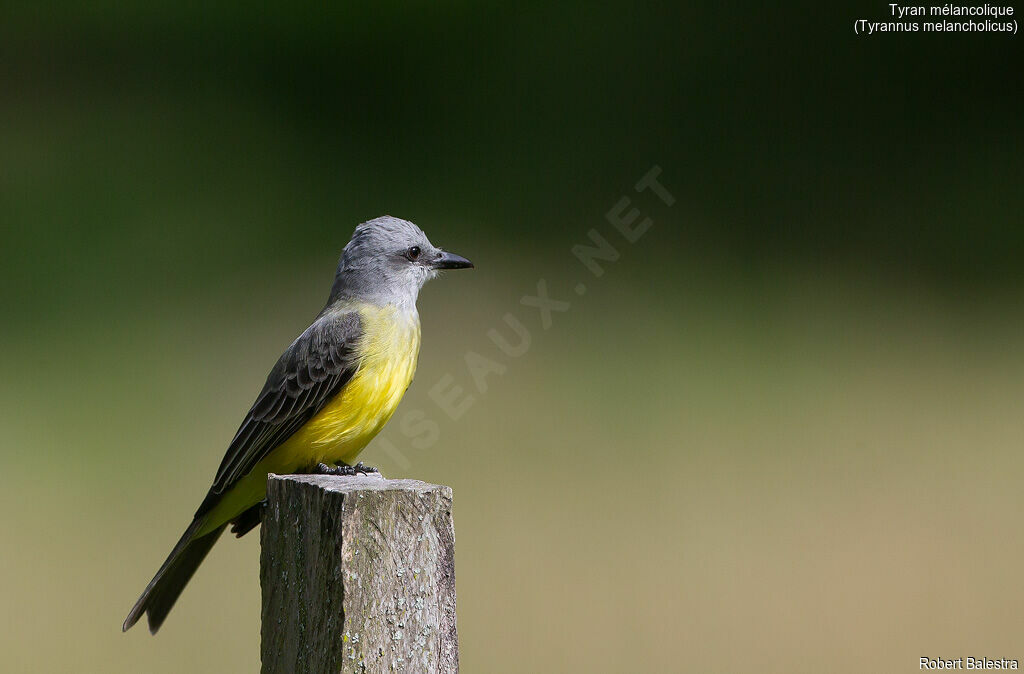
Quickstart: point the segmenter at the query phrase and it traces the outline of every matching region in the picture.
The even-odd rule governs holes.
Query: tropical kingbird
[[[314,321],[282,354],[231,442],[210,489],[185,532],[127,616],[122,630],[130,629],[146,612],[151,633],[155,634],[193,574],[227,526],[239,537],[260,524],[268,473],[327,472],[342,474],[375,470],[352,464],[359,453],[390,419],[415,374],[420,342],[420,323],[415,303],[421,286],[441,270],[473,267],[469,260],[437,248],[415,224],[386,215],[357,226],[340,259],[328,301]]]

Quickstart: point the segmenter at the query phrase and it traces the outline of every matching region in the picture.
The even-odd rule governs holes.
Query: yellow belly
[[[232,488],[211,511],[201,533],[211,531],[265,498],[267,473],[285,474],[310,471],[320,462],[331,464],[341,462],[352,464],[359,453],[391,418],[414,376],[420,341],[420,326],[415,312],[404,317],[392,306],[381,308],[364,305],[359,308],[364,336],[357,352],[361,355],[356,373],[337,395],[315,416],[281,445],[272,451]]]

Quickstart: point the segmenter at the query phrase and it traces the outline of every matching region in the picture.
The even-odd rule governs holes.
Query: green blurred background
[[[654,9],[635,5],[379,3],[371,8],[326,9],[313,2],[278,8],[162,1],[129,8],[113,2],[5,5],[0,12],[0,312],[3,535],[0,539],[0,647],[6,672],[255,672],[259,653],[258,534],[219,544],[155,639],[142,628],[120,634],[122,619],[187,522],[274,358],[322,306],[338,255],[356,223],[387,212],[420,223],[435,242],[474,259],[478,269],[433,282],[420,299],[424,338],[419,372],[397,416],[419,410],[439,425],[437,443],[416,448],[394,424],[362,456],[388,474],[450,484],[455,488],[460,637],[464,672],[813,672],[912,671],[922,655],[1024,657],[1021,517],[1024,426],[1024,241],[1019,38],[998,34],[853,36],[854,18],[884,18],[886,3],[738,3]],[[595,227],[623,254],[596,280],[569,252]],[[633,246],[606,223],[605,212],[626,195],[655,225]],[[529,353],[509,359],[486,336],[510,312],[532,332]],[[427,391],[446,374],[477,399],[457,422],[440,412]],[[541,280],[571,307],[543,330],[539,311],[519,303]],[[632,186],[654,164],[677,201],[670,207]],[[478,393],[463,360],[470,351],[504,366]]]

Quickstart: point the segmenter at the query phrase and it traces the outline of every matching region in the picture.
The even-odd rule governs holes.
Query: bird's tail
[[[205,518],[197,517],[190,525],[131,610],[123,624],[123,631],[127,631],[140,619],[143,614],[147,613],[150,632],[155,635],[186,585],[224,530],[226,524],[200,536],[195,536],[205,522]]]

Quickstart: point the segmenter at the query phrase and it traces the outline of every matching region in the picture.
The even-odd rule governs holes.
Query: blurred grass
[[[1024,426],[1018,410],[1024,387],[1021,319],[991,307],[944,302],[913,288],[880,296],[876,281],[833,270],[779,271],[754,287],[697,260],[664,255],[654,230],[546,332],[508,294],[531,291],[535,277],[494,277],[487,262],[505,251],[477,250],[478,270],[433,282],[422,299],[425,339],[420,371],[402,409],[426,409],[442,426],[442,440],[428,451],[403,447],[413,466],[403,471],[371,447],[364,456],[387,473],[449,483],[455,488],[460,633],[465,671],[511,672],[539,668],[551,671],[879,671],[933,651],[1013,654],[1023,623],[1016,609],[1017,559],[1024,550],[1016,531]],[[325,285],[302,268],[252,277],[258,292],[248,297],[216,290],[185,303],[159,303],[117,325],[75,325],[3,344],[12,366],[2,399],[7,434],[2,495],[6,518],[1,592],[11,607],[0,641],[11,667],[36,671],[247,671],[258,666],[258,540],[226,541],[215,550],[157,639],[140,630],[121,636],[119,622],[199,500],[240,415],[280,347],[315,309]],[[428,386],[447,371],[469,388],[461,357],[469,349],[499,357],[509,365],[462,420],[449,422],[426,397]],[[517,361],[498,356],[484,336],[506,310],[518,314],[534,334],[532,350]],[[650,293],[671,274],[672,260],[689,268],[690,288],[674,295]],[[553,295],[576,280],[565,264],[546,275]],[[267,301],[281,310],[273,318],[261,310]],[[519,249],[542,260],[552,253]]]

